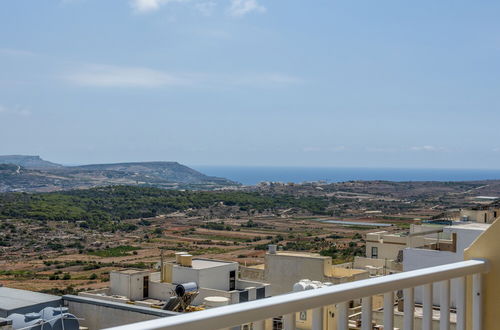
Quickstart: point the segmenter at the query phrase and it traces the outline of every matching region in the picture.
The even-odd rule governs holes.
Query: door
[[[235,290],[236,288],[236,272],[234,271],[230,271],[229,276],[229,291]]]
[[[143,298],[148,298],[149,294],[149,276],[144,276],[143,279]]]

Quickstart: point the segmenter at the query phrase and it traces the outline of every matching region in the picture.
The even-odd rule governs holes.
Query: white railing
[[[337,330],[348,330],[348,313],[347,302],[356,299],[362,299],[362,313],[361,318],[363,330],[372,330],[372,296],[384,294],[384,329],[394,329],[394,291],[404,290],[404,329],[414,329],[414,287],[423,286],[423,311],[422,330],[432,330],[432,311],[433,283],[440,283],[440,330],[450,330],[450,279],[457,279],[456,296],[457,330],[465,330],[466,304],[466,276],[472,275],[472,330],[481,330],[482,301],[481,296],[481,274],[487,272],[487,262],[483,260],[469,260],[460,262],[347,283],[311,290],[276,296],[259,300],[170,317],[141,322],[112,328],[114,330],[144,330],[163,329],[168,330],[223,329],[253,322],[253,330],[264,330],[264,320],[283,315],[283,327],[287,330],[295,329],[295,316],[297,312],[312,309],[313,318],[312,323],[313,330],[323,330],[323,306],[336,305]]]

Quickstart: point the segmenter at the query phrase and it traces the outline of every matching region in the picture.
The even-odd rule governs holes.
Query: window
[[[272,329],[275,330],[283,330],[283,322],[282,317],[277,317],[273,318],[273,325]]]
[[[246,291],[240,291],[239,296],[239,301],[240,303],[244,302],[248,302],[249,300],[249,295],[248,291],[244,290]]]
[[[374,258],[378,258],[378,247],[372,247],[371,250],[371,257]]]
[[[265,298],[265,288],[263,287],[259,288],[257,288],[256,291],[256,299],[261,299]]]

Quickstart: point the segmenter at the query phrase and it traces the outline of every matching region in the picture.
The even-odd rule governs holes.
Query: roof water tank
[[[212,308],[216,307],[225,306],[229,304],[229,298],[225,297],[217,296],[210,296],[204,298],[204,305],[208,308]]]
[[[184,296],[187,292],[193,292],[198,291],[198,286],[196,282],[186,282],[188,283],[178,284],[175,289],[175,293],[180,297]]]
[[[51,326],[51,330],[78,330],[80,325],[79,324],[79,320],[73,315],[69,313],[69,309],[66,307],[59,307],[55,308],[51,307],[45,307],[40,313],[42,317],[45,321],[48,321]],[[43,328],[44,330],[46,325],[45,324]]]
[[[319,287],[317,285],[313,283],[308,283],[310,284],[306,284],[305,289],[305,290],[309,290],[316,289]]]
[[[176,263],[180,264],[181,262],[180,258],[182,254],[183,255],[188,254],[188,252],[176,252],[175,255],[176,259]]]
[[[12,313],[6,318],[12,320],[12,325],[13,329],[20,329],[27,328],[31,330],[42,330],[42,323],[45,321],[41,319],[41,315],[38,313],[29,313],[25,315],[16,313]],[[44,324],[44,329],[48,330],[52,329],[50,324]]]
[[[184,254],[180,256],[180,264],[184,267],[192,267],[192,258],[193,256],[189,254]]]
[[[277,250],[277,245],[273,244],[269,244],[271,245],[268,245],[268,250],[269,254],[276,254]]]
[[[298,292],[303,291],[307,288],[306,287],[307,284],[303,282],[298,282],[293,285],[293,292]]]

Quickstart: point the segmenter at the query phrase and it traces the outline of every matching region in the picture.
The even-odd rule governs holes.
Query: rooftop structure
[[[290,288],[297,282],[305,278],[322,282],[330,282],[335,284],[353,281],[370,277],[366,270],[339,267],[332,265],[332,258],[328,256],[322,256],[316,253],[284,251],[277,251],[275,247],[271,245],[265,256],[265,264],[251,267],[241,267],[241,277],[247,279],[263,281],[271,285],[271,293],[273,296],[290,292]]]
[[[61,297],[47,294],[5,287],[0,287],[0,317],[4,318],[13,313],[25,314],[27,313],[38,312],[46,307],[58,307],[62,305],[62,301]]]
[[[486,223],[490,224],[500,216],[500,206],[497,206],[498,202],[490,204],[477,206],[472,208],[462,209],[460,211],[460,221],[466,221],[482,223]]]
[[[100,311],[107,311],[118,306],[131,306],[164,312],[168,310],[177,311],[187,311],[210,308],[217,306],[240,303],[264,298],[270,295],[269,285],[261,282],[243,280],[239,278],[239,264],[235,262],[202,258],[194,258],[185,252],[177,254],[175,261],[160,262],[160,272],[129,269],[110,272],[110,284],[109,288],[80,292],[76,302],[72,297],[71,304],[80,306],[81,313],[88,315],[88,310],[92,308]],[[131,318],[154,318],[155,315],[144,313],[139,310],[127,314],[127,318],[115,319],[116,325],[124,323]],[[179,299],[179,286],[188,291],[192,297],[188,300]],[[108,305],[97,308],[91,307],[98,301]],[[93,324],[98,328],[103,326],[103,322]]]

